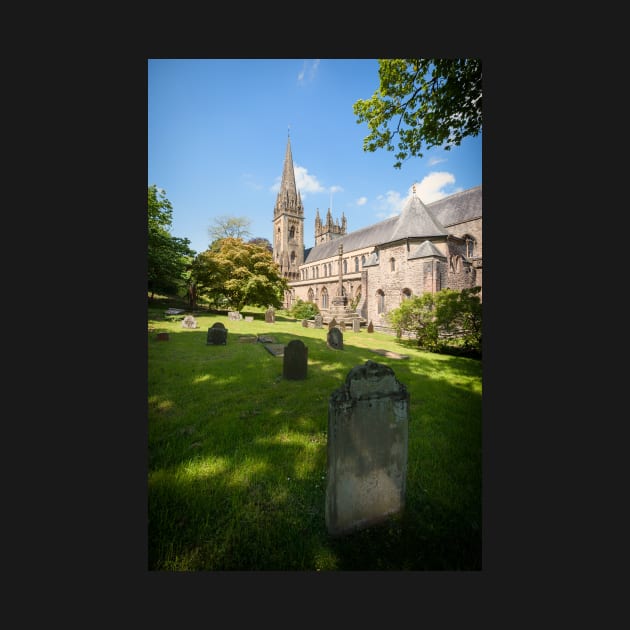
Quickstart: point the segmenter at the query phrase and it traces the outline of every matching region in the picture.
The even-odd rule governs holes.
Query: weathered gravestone
[[[320,330],[323,326],[323,319],[322,315],[318,313],[318,314],[315,315],[314,320],[314,327]]]
[[[265,316],[265,322],[270,323],[275,323],[275,312],[273,308],[270,308],[266,311]]]
[[[292,340],[284,347],[283,370],[283,378],[290,380],[301,380],[306,379],[307,375],[308,353],[308,347],[300,340]]]
[[[207,338],[207,345],[226,345],[227,341],[227,335],[228,331],[225,327],[221,322],[216,322],[213,326],[208,329]]]
[[[360,320],[355,318],[352,322],[353,330],[353,332],[360,332],[361,323]]]
[[[185,328],[190,329],[194,329],[198,328],[198,324],[194,317],[192,315],[188,315],[183,319],[182,323],[182,327]]]
[[[328,329],[330,330],[334,328],[338,325],[336,320],[333,316],[333,318],[328,324]]]
[[[334,327],[329,330],[327,334],[327,343],[328,347],[338,350],[343,350],[343,334],[338,328]]]
[[[302,319],[302,323],[301,321],[302,326],[307,328],[309,327],[309,323],[308,319]]]
[[[371,319],[367,328],[367,332],[369,333],[373,333],[374,331],[374,327]]]
[[[402,511],[405,501],[408,447],[409,395],[407,388],[397,380],[391,367],[368,360],[364,365],[355,367],[349,372],[343,385],[332,393],[329,399],[327,453],[327,480],[325,514],[326,527],[331,535],[340,535],[381,522],[390,515]]]

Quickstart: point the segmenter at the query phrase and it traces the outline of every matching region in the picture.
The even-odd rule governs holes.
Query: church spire
[[[276,214],[283,211],[288,211],[303,215],[303,207],[300,195],[296,186],[293,161],[291,148],[290,137],[288,137],[287,142],[282,177],[276,203]]]

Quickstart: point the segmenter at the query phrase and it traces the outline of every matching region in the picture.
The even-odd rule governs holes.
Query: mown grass
[[[481,570],[482,546],[482,362],[473,359],[423,352],[385,333],[344,332],[344,350],[332,350],[326,346],[327,327],[314,330],[277,313],[275,324],[265,323],[263,309],[244,310],[243,314],[255,316],[254,322],[228,320],[223,314],[193,313],[200,327],[192,331],[164,318],[165,302],[150,304],[148,322],[148,550],[149,570],[186,571],[266,570]],[[390,366],[411,394],[405,510],[380,525],[337,538],[329,537],[325,523],[328,402],[331,392],[342,385],[350,369],[371,360]],[[261,343],[241,343],[238,338],[247,335],[271,335],[279,344],[300,338],[308,348],[307,379],[298,381],[283,379],[283,359],[270,354]],[[207,329],[219,320],[229,329],[226,346],[206,345]],[[409,355],[409,359],[399,360],[372,353],[375,347]],[[169,341],[157,341],[159,331],[169,332]]]

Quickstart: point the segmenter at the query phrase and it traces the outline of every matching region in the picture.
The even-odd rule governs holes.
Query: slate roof
[[[474,188],[454,194],[426,205],[416,196],[412,195],[400,214],[380,222],[336,238],[330,241],[305,250],[305,264],[336,256],[338,252],[338,248],[341,243],[345,252],[384,244],[407,237],[421,237],[442,236],[448,234],[446,227],[482,216],[482,186]],[[443,256],[438,251],[437,255]]]
[[[425,241],[409,252],[408,259],[424,258],[425,257],[437,256],[442,258],[446,258],[443,253],[439,250],[437,248],[432,242],[427,240]]]

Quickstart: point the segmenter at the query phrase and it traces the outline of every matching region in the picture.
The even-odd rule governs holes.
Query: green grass
[[[243,314],[255,316],[254,322],[233,321],[218,313],[194,312],[199,329],[183,329],[180,321],[167,321],[162,314],[170,304],[160,300],[148,305],[148,569],[174,571],[278,570],[481,570],[482,546],[482,362],[473,359],[423,352],[387,334],[345,331],[343,350],[330,350],[326,344],[327,329],[307,328],[278,312],[274,325],[264,322],[264,309],[246,309]],[[404,510],[379,525],[338,538],[329,537],[325,523],[328,402],[331,393],[343,383],[350,369],[371,360],[390,366],[410,393],[406,501]],[[282,379],[283,358],[273,356],[259,343],[240,343],[240,335],[272,335],[279,344],[300,338],[308,348],[307,380],[294,381]],[[219,320],[229,329],[226,346],[206,345],[207,329]],[[369,351],[378,347],[411,356],[406,360],[391,359]],[[157,341],[157,332],[169,332],[169,341]]]

